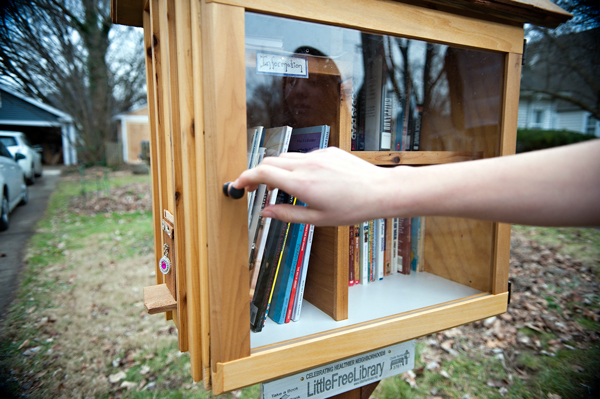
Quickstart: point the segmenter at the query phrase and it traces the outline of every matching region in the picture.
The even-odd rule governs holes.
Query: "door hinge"
[[[526,62],[526,55],[527,39],[524,39],[523,42],[522,60],[522,66],[524,66]]]
[[[512,282],[510,281],[508,281],[508,297],[507,304],[510,304],[511,298],[512,286]]]

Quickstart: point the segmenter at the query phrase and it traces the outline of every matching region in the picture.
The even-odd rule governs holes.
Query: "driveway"
[[[8,230],[0,233],[0,318],[3,318],[7,306],[13,298],[14,292],[18,285],[18,277],[23,265],[23,254],[24,248],[30,237],[35,230],[35,226],[46,210],[49,197],[55,189],[60,176],[60,167],[44,167],[43,177],[37,178],[34,185],[29,186],[29,202],[24,206],[17,207],[10,215],[10,226]]]

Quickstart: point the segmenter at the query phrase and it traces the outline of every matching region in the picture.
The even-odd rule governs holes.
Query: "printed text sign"
[[[262,385],[261,399],[317,399],[328,398],[412,369],[414,367],[415,341],[413,340],[360,355],[316,368],[284,378],[266,383]]]

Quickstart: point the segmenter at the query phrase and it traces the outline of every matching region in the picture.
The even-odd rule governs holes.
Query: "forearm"
[[[443,215],[533,225],[600,225],[600,140],[592,142],[506,157],[451,164],[412,168],[397,167],[393,171],[393,180],[399,183],[391,188],[393,201],[386,204],[390,214],[413,216]]]

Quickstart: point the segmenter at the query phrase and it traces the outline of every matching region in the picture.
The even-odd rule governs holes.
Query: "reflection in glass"
[[[302,127],[326,124],[332,128],[330,145],[340,145],[339,134],[353,136],[348,150],[457,151],[473,152],[485,157],[496,155],[498,150],[502,96],[503,66],[503,54],[458,48],[416,40],[390,36],[369,34],[355,30],[251,13],[246,13],[247,101],[247,126],[272,127],[286,125]],[[307,58],[309,66],[308,76],[290,76],[286,72],[269,74],[257,73],[256,56],[262,53]],[[345,125],[345,115],[351,120]],[[347,127],[350,131],[338,131]]]

